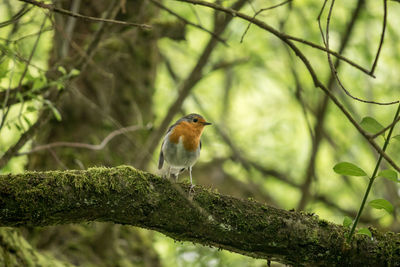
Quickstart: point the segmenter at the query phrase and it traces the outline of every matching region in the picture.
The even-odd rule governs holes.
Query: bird
[[[159,156],[158,169],[162,169],[165,160],[168,166],[166,176],[171,178],[171,174],[175,176],[175,180],[177,181],[178,175],[186,169],[189,171],[191,188],[192,190],[194,186],[192,180],[192,168],[200,156],[201,144],[201,137],[205,126],[212,124],[206,121],[201,115],[195,113],[191,113],[177,120],[173,125],[169,127],[163,139]]]

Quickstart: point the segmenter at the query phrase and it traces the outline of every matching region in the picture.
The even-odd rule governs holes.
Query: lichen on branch
[[[193,194],[188,194],[189,184],[176,184],[152,174],[138,170],[128,166],[121,166],[113,168],[93,168],[83,171],[78,170],[37,172],[0,175],[0,226],[16,227],[21,226],[42,226],[93,221],[111,222],[131,225],[158,231],[177,240],[188,241],[225,249],[253,257],[269,259],[287,264],[300,265],[330,265],[374,266],[389,265],[395,266],[400,264],[400,234],[382,233],[372,229],[373,239],[359,235],[355,237],[351,244],[347,244],[345,238],[346,228],[320,219],[315,215],[283,210],[249,200],[241,200],[213,192],[197,185]]]

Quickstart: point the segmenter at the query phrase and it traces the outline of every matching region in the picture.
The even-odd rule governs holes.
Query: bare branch
[[[311,47],[319,50],[324,51],[335,56],[337,58],[341,60],[358,69],[364,73],[374,78],[377,78],[372,74],[370,72],[370,71],[351,60],[343,56],[339,53],[331,50],[326,49],[326,47],[321,46],[312,42],[296,37],[288,35],[284,33],[281,34],[285,35],[287,39],[302,43]]]
[[[39,34],[46,33],[44,32],[52,31],[53,29],[53,27],[49,26],[51,27],[46,27],[42,30],[40,30],[37,32],[25,35],[15,39],[9,39],[0,37],[0,40],[2,40],[6,41],[10,43],[16,43],[25,39],[36,36]],[[39,67],[35,67],[36,66],[32,65],[36,68],[40,69]],[[42,70],[44,71],[45,70],[41,69]]]
[[[387,0],[383,0],[383,7],[384,11],[383,22],[382,31],[380,41],[375,59],[372,66],[370,73],[373,74],[377,65],[378,59],[381,51],[382,45],[383,47],[384,38],[386,30],[387,18]]]
[[[5,27],[11,24],[15,23],[31,10],[33,8],[27,8],[25,4],[11,19],[0,23],[0,28]]]
[[[36,146],[32,150],[25,152],[18,153],[17,155],[20,156],[37,152],[41,150],[54,148],[57,147],[66,147],[81,148],[93,150],[101,150],[115,137],[119,135],[124,134],[129,132],[133,132],[138,130],[147,129],[151,128],[153,126],[150,124],[146,126],[135,125],[123,128],[113,131],[104,138],[101,143],[96,145],[84,143],[72,142],[56,142],[48,144]]]
[[[259,10],[254,14],[253,18],[257,18],[255,17],[264,11],[271,10],[291,2],[294,0],[287,0],[278,4],[265,8],[263,8]],[[252,23],[250,21],[244,32],[241,38],[240,43],[242,43],[244,38],[250,27]]]
[[[185,23],[192,26],[197,28],[211,35],[221,42],[225,45],[228,46],[227,42],[218,35],[211,31],[205,28],[198,24],[193,23],[181,16],[175,12],[168,8],[160,2],[156,0],[150,0],[151,2],[160,8],[166,11],[172,15],[183,21]]]
[[[394,123],[395,124],[398,123],[400,121],[400,117],[399,117],[397,118],[396,118],[393,122],[383,129],[375,134],[371,136],[371,139],[374,139],[384,133],[392,127]]]
[[[54,5],[48,4],[47,4],[33,0],[18,0],[20,1],[28,3],[36,6],[42,8],[65,15],[74,17],[90,21],[102,22],[115,24],[138,27],[145,29],[151,29],[152,27],[151,25],[145,24],[136,23],[132,22],[128,22],[110,19],[106,19],[88,16],[82,15],[78,13],[76,13],[60,8],[55,7]]]
[[[334,76],[339,85],[345,93],[347,95],[353,99],[364,103],[374,104],[381,105],[391,105],[399,103],[399,101],[385,102],[379,102],[370,100],[366,100],[353,96],[345,87],[338,76],[337,70],[336,69],[332,61],[330,53],[327,53],[328,60],[332,73]],[[335,0],[332,0],[327,19],[326,32],[326,40],[324,36],[321,25],[320,18],[318,21],[319,27],[321,32],[322,38],[327,50],[329,50],[329,35],[330,21],[332,13]],[[325,6],[325,2],[324,5],[321,11],[321,13],[322,13]]]

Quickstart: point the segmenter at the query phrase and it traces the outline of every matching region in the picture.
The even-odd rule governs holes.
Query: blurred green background
[[[1,0],[0,5],[0,21],[7,22],[21,10],[27,11],[22,17],[0,27],[0,154],[6,153],[46,110],[51,111],[52,117],[18,152],[27,152],[39,145],[60,141],[99,144],[109,133],[122,127],[151,124],[152,128],[116,136],[104,149],[91,151],[69,147],[46,149],[27,155],[15,155],[1,168],[0,173],[16,173],[28,170],[72,169],[129,164],[156,173],[160,138],[154,151],[145,151],[148,140],[156,131],[180,93],[179,89],[192,71],[210,40],[210,34],[188,24],[148,1],[100,1],[95,5],[89,1],[55,1],[55,6],[90,16],[115,18],[119,20],[146,23],[153,26],[152,30],[77,20],[20,2]],[[203,147],[199,161],[194,167],[194,183],[212,188],[221,193],[244,198],[252,198],[283,209],[300,209],[317,214],[321,218],[341,225],[345,215],[354,218],[368,182],[367,177],[346,177],[336,174],[332,169],[337,162],[348,161],[358,165],[371,175],[378,155],[335,105],[328,101],[326,111],[321,117],[324,95],[314,84],[306,68],[282,41],[252,24],[244,36],[248,22],[234,17],[221,36],[229,45],[218,41],[200,70],[201,78],[192,88],[170,123],[188,113],[199,113],[215,125],[205,129],[202,139]],[[92,223],[80,226],[76,225],[20,230],[21,234],[34,249],[45,255],[44,265],[54,266],[50,259],[79,266],[267,266],[266,261],[189,243],[176,242],[159,233],[125,226]],[[354,1],[336,2],[331,19],[330,49],[338,51],[346,31],[351,31],[342,55],[370,70],[382,33],[383,1]],[[399,99],[400,71],[400,3],[388,0],[388,14],[385,38],[374,79],[342,61],[338,69],[339,76],[352,95],[385,103]],[[279,7],[261,12],[257,18],[288,34],[323,46],[317,20],[322,1],[294,0]],[[399,231],[399,183],[380,178],[376,180],[370,198],[386,198],[395,208],[392,214],[366,207],[359,226],[373,226],[385,231]],[[333,81],[331,89],[358,122],[369,115],[385,126],[392,122],[396,105],[383,106],[362,103],[349,98]],[[227,17],[208,8],[175,1],[163,1],[164,5],[186,19],[211,31]],[[307,56],[322,82],[328,84],[331,73],[325,52],[297,43],[302,52]],[[241,11],[252,16],[258,10],[281,3],[277,1],[256,1],[244,2]],[[395,162],[399,160],[400,143],[393,139],[387,151]],[[310,180],[309,195],[305,203],[300,206],[306,179]],[[320,131],[321,141],[314,148],[316,152],[315,163],[311,160],[316,131]],[[224,6],[231,6],[235,1],[217,1]],[[179,180],[189,181],[186,171]],[[327,11],[321,17],[325,29]],[[383,138],[379,137],[375,140],[382,146]],[[354,12],[359,4],[360,10],[354,18]],[[383,161],[382,169],[391,168]],[[353,17],[355,26],[348,26]],[[323,127],[317,130],[322,117]],[[12,99],[16,104],[7,105]]]

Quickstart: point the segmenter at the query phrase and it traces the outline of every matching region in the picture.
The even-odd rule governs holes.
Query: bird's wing
[[[161,169],[163,167],[164,157],[162,149],[164,142],[163,140],[160,151],[158,166],[158,169]]]
[[[201,139],[199,145],[201,151],[202,146]]]
[[[168,128],[167,133],[168,134],[173,128],[179,124],[182,120],[179,120],[177,121],[172,125]]]
[[[159,160],[158,169],[161,169],[163,165],[164,159],[164,157],[162,149],[163,145],[165,141],[165,139],[162,143],[160,151]],[[182,119],[177,121],[174,124],[169,127],[166,134],[168,135],[169,131],[170,133],[172,129],[182,121]]]

